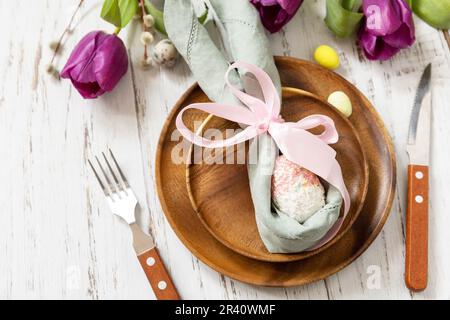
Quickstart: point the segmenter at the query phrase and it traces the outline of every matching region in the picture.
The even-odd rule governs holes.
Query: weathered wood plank
[[[450,236],[446,229],[450,222],[446,210],[449,206],[446,184],[450,176],[448,151],[441,147],[450,144],[450,115],[448,111],[450,71],[449,34],[435,30],[417,19],[417,43],[388,62],[370,62],[364,59],[353,41],[339,39],[330,34],[323,22],[324,0],[306,1],[299,13],[284,31],[270,37],[274,53],[310,59],[316,46],[325,43],[338,48],[343,66],[337,71],[359,87],[376,106],[392,135],[398,156],[398,192],[393,211],[383,231],[366,253],[350,266],[327,280],[303,287],[288,289],[257,288],[231,280],[218,274],[193,257],[179,241],[166,221],[158,201],[154,181],[154,161],[159,134],[166,116],[178,98],[194,81],[186,65],[180,62],[173,71],[159,68],[144,71],[138,64],[143,51],[138,41],[139,29],[122,35],[131,46],[130,53],[131,68],[114,93],[95,101],[83,101],[67,81],[55,82],[44,73],[45,66],[50,58],[48,43],[59,35],[70,17],[67,1],[42,0],[0,1],[0,23],[3,30],[15,30],[3,34],[0,55],[0,146],[3,153],[0,162],[0,179],[4,186],[0,195],[0,262],[0,298],[72,298],[83,299],[126,298],[149,299],[153,296],[130,246],[130,237],[126,226],[110,215],[101,193],[86,164],[86,160],[109,146],[114,149],[144,207],[141,223],[154,233],[162,255],[183,297],[195,299],[274,299],[415,298],[450,298],[449,258],[446,254]],[[433,61],[433,102],[434,114],[431,183],[430,248],[430,286],[424,293],[412,295],[405,287],[403,281],[405,188],[407,159],[405,145],[411,107],[418,80],[424,66]],[[81,22],[64,47],[59,64],[65,60],[74,44],[87,32],[96,28],[111,30],[109,26],[98,19],[100,1],[87,0],[80,15]],[[380,288],[372,288],[374,276],[378,271],[380,275]],[[15,19],[11,12],[21,12],[21,19]],[[70,2],[73,10],[78,1],[74,0]]]

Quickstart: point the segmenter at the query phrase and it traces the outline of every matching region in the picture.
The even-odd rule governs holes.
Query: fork
[[[108,204],[113,214],[121,218],[129,225],[133,235],[133,246],[139,261],[158,300],[180,300],[179,295],[164,265],[156,247],[153,238],[149,235],[143,232],[141,228],[137,223],[135,213],[138,202],[136,197],[118,164],[117,160],[111,150],[109,150],[110,162],[104,151],[102,154],[107,170],[102,164],[97,156],[95,158],[103,179],[101,179],[99,172],[95,168],[92,162],[88,160],[90,166],[105,195]]]

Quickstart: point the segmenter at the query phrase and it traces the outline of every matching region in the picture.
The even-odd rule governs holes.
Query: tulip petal
[[[396,48],[391,46],[383,41],[382,37],[377,37],[369,33],[365,32],[361,32],[359,36],[359,43],[362,48],[365,55],[369,60],[388,60],[393,56],[400,51],[400,48]]]
[[[398,48],[405,48],[410,46],[414,43],[415,39],[414,33],[411,37],[411,30],[408,26],[404,24],[397,31],[390,35],[383,37],[383,41],[390,45],[390,46]]]
[[[366,16],[364,25],[361,29],[358,36],[358,42],[368,59],[373,60],[386,60],[390,58],[402,49],[411,46],[415,41],[415,29],[412,14],[412,10],[404,0],[364,0],[363,5],[363,10]]]
[[[263,6],[274,6],[279,4],[278,1],[279,0],[257,0],[255,1],[251,1],[254,3],[259,3]]]
[[[279,30],[291,20],[298,10],[303,2],[303,0],[250,0],[251,3],[256,7],[259,12],[263,24],[266,29],[272,33],[278,32]]]
[[[99,46],[93,63],[96,80],[102,89],[106,91],[112,91],[121,78],[125,75],[128,69],[128,58],[127,51],[122,41],[117,37],[110,37]]]
[[[71,81],[73,85],[82,96],[83,98],[88,99],[94,99],[100,96],[106,92],[102,89],[101,89],[97,82],[82,83],[74,80]]]
[[[85,81],[78,78],[84,70],[86,66],[92,59],[95,54],[97,48],[100,43],[105,40],[107,35],[100,31],[95,31],[86,35],[77,45],[71,55],[67,63],[61,73],[61,77],[66,78],[74,78],[78,81]],[[86,82],[95,81],[95,77],[90,78],[92,79],[87,79]]]
[[[415,41],[415,28],[413,20],[412,11],[406,2],[402,1],[394,1],[394,4],[397,6],[400,13],[400,18],[403,23],[395,32],[391,34],[384,37],[384,41],[391,46],[399,48],[405,48],[411,46]]]
[[[295,15],[295,14],[301,5],[303,1],[304,0],[299,1],[293,0],[278,0],[278,2],[280,6],[287,14],[291,16]]]
[[[115,35],[107,34],[100,31],[96,31],[88,34],[81,40],[72,53],[66,65],[61,73],[61,77],[65,78],[69,78],[74,86],[84,98],[89,99],[97,98],[106,92],[113,90],[116,85],[128,70],[128,57],[126,48],[121,39]]]
[[[403,21],[399,19],[400,13],[398,7],[396,4],[397,0],[392,1],[390,0],[365,0],[363,3],[363,11],[366,17],[366,29],[371,33],[378,36],[383,36],[394,33],[401,25]]]

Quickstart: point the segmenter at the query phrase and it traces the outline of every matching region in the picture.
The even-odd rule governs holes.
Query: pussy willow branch
[[[145,16],[146,14],[144,0],[140,0],[140,5],[142,12],[142,18],[143,32],[148,31],[146,26],[145,23]],[[147,60],[148,58],[148,54],[147,45],[144,45],[144,59]]]
[[[61,35],[59,39],[56,47],[54,50],[54,52],[51,61],[51,63],[52,65],[61,47],[62,42],[65,36],[69,31],[74,21],[76,15],[79,11],[85,0],[80,0],[80,1],[70,20],[68,25],[65,29]]]

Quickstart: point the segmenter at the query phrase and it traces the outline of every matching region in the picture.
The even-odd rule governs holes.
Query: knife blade
[[[431,107],[432,103],[431,98],[431,92],[428,92],[424,97],[421,106],[420,111],[417,116],[416,134],[411,137],[408,142],[407,149],[408,155],[409,153],[410,164],[419,165],[429,166],[430,143],[431,127]],[[413,121],[411,118],[411,125]]]
[[[431,64],[429,64],[424,71],[419,84],[412,111],[407,146],[407,150],[410,161],[408,168],[408,193],[406,219],[406,246],[405,269],[405,282],[408,288],[414,291],[421,291],[425,289],[427,285],[428,273],[428,228],[429,176],[431,125],[432,102],[430,89],[431,85]]]
[[[429,147],[431,123],[431,96],[430,92],[431,74],[431,64],[429,64],[423,73],[417,91],[411,116],[408,139],[407,149],[410,159],[411,164],[429,165]]]

